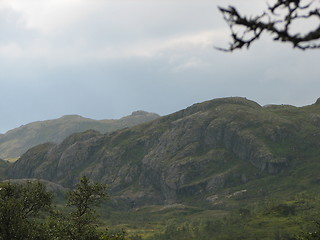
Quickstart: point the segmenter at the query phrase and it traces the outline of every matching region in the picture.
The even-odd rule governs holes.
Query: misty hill
[[[113,131],[119,129],[132,126],[158,118],[159,115],[142,111],[135,111],[131,115],[115,120],[95,120],[82,117],[78,115],[69,115],[56,119],[51,120],[34,122],[9,131],[5,134],[0,134],[0,158],[13,158],[21,156],[27,150],[32,147],[42,143],[49,142],[60,143],[65,138],[73,133],[82,132],[91,129],[104,133]]]
[[[105,134],[94,131],[88,131],[71,135],[59,144],[50,143],[36,146],[25,153],[19,160],[9,167],[8,174],[9,178],[39,178],[58,183],[66,187],[73,186],[83,174],[94,180],[110,184],[110,190],[114,200],[136,206],[148,204],[161,204],[202,201],[208,204],[222,204],[229,199],[243,195],[253,199],[273,193],[287,194],[308,189],[319,189],[320,149],[320,106],[319,101],[311,106],[297,107],[286,105],[272,105],[263,107],[252,101],[242,98],[223,98],[196,104],[183,110],[137,126]]]

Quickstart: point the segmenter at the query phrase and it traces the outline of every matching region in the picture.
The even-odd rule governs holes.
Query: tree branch
[[[237,49],[240,49],[244,47],[249,48],[252,42],[258,40],[263,32],[266,32],[272,35],[275,41],[287,42],[291,43],[293,47],[303,50],[310,49],[320,49],[320,6],[311,0],[309,3],[303,5],[302,0],[278,0],[274,5],[268,7],[266,11],[261,14],[254,17],[249,17],[241,15],[235,7],[229,5],[227,8],[219,7],[220,12],[221,12],[231,31],[232,42],[230,43],[229,48],[216,48],[219,50],[231,52]],[[307,21],[311,18],[318,21],[318,26],[304,34],[300,32],[293,32],[291,31],[294,24],[299,20]],[[235,31],[235,27],[239,27],[239,26],[245,29],[239,33]]]

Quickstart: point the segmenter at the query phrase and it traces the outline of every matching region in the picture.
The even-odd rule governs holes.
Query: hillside
[[[10,178],[39,178],[58,183],[66,187],[72,187],[81,175],[88,175],[92,180],[108,183],[115,203],[133,207],[158,204],[169,204],[180,203],[205,206],[232,206],[234,199],[245,196],[247,201],[272,194],[286,196],[310,189],[319,191],[320,147],[320,106],[319,101],[313,105],[302,107],[283,105],[272,105],[263,107],[252,101],[242,98],[223,98],[196,104],[183,110],[137,126],[105,134],[94,131],[88,131],[72,135],[59,144],[47,144],[39,145],[29,150],[16,162],[9,167],[8,174]]]
[[[6,170],[9,166],[10,164],[9,162],[2,159],[0,159],[0,181],[5,179],[5,174]]]
[[[115,120],[95,120],[82,117],[78,115],[69,115],[56,119],[44,121],[34,122],[9,131],[5,134],[0,134],[0,158],[6,159],[9,158],[15,158],[20,156],[30,148],[43,143],[49,142],[60,143],[65,138],[73,133],[82,132],[91,129],[104,133],[127,127],[133,126],[159,117],[159,115],[142,111],[135,111],[131,115]]]

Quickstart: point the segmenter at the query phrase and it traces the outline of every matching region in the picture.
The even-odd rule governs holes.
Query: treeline
[[[44,184],[38,181],[34,182],[29,181],[23,184],[13,184],[9,182],[0,183],[0,239],[3,240],[122,240],[126,239],[126,235],[124,231],[120,231],[115,233],[110,233],[107,229],[103,230],[99,229],[97,223],[97,216],[94,208],[98,206],[104,200],[108,197],[106,190],[106,185],[98,183],[91,183],[87,177],[82,177],[76,188],[67,194],[67,204],[65,208],[59,209],[52,207],[53,194],[46,191]]]
[[[106,185],[104,184],[90,182],[87,177],[83,177],[74,189],[67,194],[67,203],[65,207],[53,207],[53,194],[46,191],[45,185],[38,181],[33,182],[29,181],[23,184],[13,184],[9,182],[0,183],[0,240],[130,240],[142,240],[140,235],[128,236],[124,230],[112,232],[98,225],[98,220],[95,208],[108,198]],[[276,200],[268,201],[254,208],[243,207],[224,217],[200,220],[196,219],[192,220],[176,219],[167,221],[167,225],[163,231],[143,239],[154,240],[262,240],[320,240],[320,234],[320,197],[316,195],[300,194],[290,201],[280,201]]]

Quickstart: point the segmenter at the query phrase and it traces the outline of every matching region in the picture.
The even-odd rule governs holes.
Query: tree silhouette
[[[266,32],[272,35],[275,41],[286,42],[291,43],[293,47],[303,50],[310,49],[320,49],[320,0],[276,0],[274,4],[268,6],[267,10],[257,16],[249,17],[241,14],[233,5],[226,8],[220,7],[219,8],[231,31],[232,41],[229,46],[229,48],[216,48],[223,51],[233,51],[244,47],[249,48],[252,42],[258,40],[263,32]],[[295,28],[295,24],[302,21],[304,24],[305,28],[309,28],[310,20],[318,25],[315,28],[311,29],[304,33]]]

